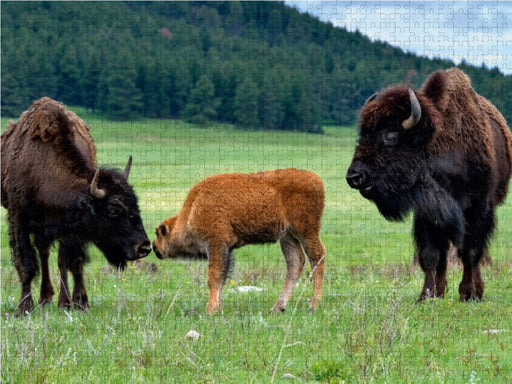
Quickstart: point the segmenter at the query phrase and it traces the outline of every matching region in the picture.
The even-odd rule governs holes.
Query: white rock
[[[239,291],[240,292],[246,292],[255,291],[259,292],[264,290],[263,289],[258,287],[252,286],[240,286],[235,289]]]
[[[186,337],[187,339],[196,340],[203,336],[202,335],[202,334],[194,330],[190,330],[186,335]]]
[[[488,330],[484,330],[483,333],[486,334],[493,334],[504,333],[508,331],[509,330],[503,329],[490,329]]]

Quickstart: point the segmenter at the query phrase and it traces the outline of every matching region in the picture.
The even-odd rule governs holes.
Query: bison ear
[[[443,98],[447,85],[447,80],[446,75],[444,71],[437,71],[429,76],[422,88],[424,95],[428,97],[437,107]]]
[[[166,225],[162,224],[161,224],[159,228],[160,230],[160,232],[162,236],[166,236],[168,233],[168,227]]]

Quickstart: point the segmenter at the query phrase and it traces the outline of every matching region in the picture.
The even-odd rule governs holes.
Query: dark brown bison
[[[484,284],[480,275],[479,263],[495,226],[495,207],[505,199],[512,170],[512,137],[504,118],[492,104],[473,90],[468,76],[455,67],[449,70],[432,73],[419,92],[403,87],[391,87],[370,97],[361,110],[359,141],[346,177],[350,186],[359,190],[362,196],[374,202],[383,216],[390,220],[400,220],[410,211],[414,211],[414,236],[419,254],[419,262],[425,274],[425,281],[419,299],[444,296],[446,286],[447,251],[451,242],[456,246],[464,267],[459,292],[461,300],[482,299]]]
[[[61,284],[58,307],[68,307],[73,304],[79,308],[88,308],[88,300],[83,279],[83,265],[87,260],[86,245],[92,242],[103,252],[110,263],[117,267],[125,267],[127,260],[139,259],[149,254],[151,246],[143,227],[135,194],[127,180],[131,164],[131,157],[123,175],[116,170],[97,169],[95,147],[87,125],[71,111],[67,111],[62,104],[45,97],[34,102],[30,109],[24,112],[16,124],[11,123],[1,137],[1,203],[7,210],[13,263],[18,272],[22,288],[19,310],[23,313],[32,309],[34,305],[31,292],[31,283],[39,270],[37,257],[34,247],[38,250],[42,272],[41,289],[39,303],[43,304],[51,302],[54,292],[49,276],[48,261],[51,243],[59,241],[58,256]],[[70,298],[67,280],[68,269],[74,277],[74,290]]]
[[[325,249],[319,237],[321,218],[324,206],[324,190],[322,181],[316,174],[307,171],[292,169],[279,170],[249,174],[223,174],[210,177],[198,183],[191,189],[179,214],[164,221],[156,230],[156,238],[153,245],[154,251],[159,258],[191,257],[209,259],[208,282],[210,293],[207,309],[208,314],[216,312],[219,307],[221,289],[225,282],[229,271],[233,250],[248,244],[273,243],[279,240],[287,266],[287,271],[283,289],[272,310],[276,312],[283,312],[305,264],[305,253],[308,257],[313,271],[313,296],[311,302],[311,309],[316,309],[321,298],[324,269]]]

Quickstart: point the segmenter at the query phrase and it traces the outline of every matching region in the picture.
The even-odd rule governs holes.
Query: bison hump
[[[44,142],[49,142],[59,135],[69,124],[64,106],[60,103],[47,97],[44,97],[32,103],[34,104],[22,115],[20,120],[26,122],[31,139],[40,139]]]

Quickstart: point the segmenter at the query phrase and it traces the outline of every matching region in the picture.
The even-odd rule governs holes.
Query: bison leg
[[[87,309],[89,305],[83,277],[83,266],[87,260],[87,256],[81,244],[75,241],[70,241],[68,242],[61,242],[59,249],[59,266],[61,278],[61,289],[59,297],[59,307],[70,307],[72,303],[77,309]],[[68,270],[72,273],[74,281],[74,290],[73,288],[72,302],[71,300],[68,284],[68,278],[67,274]]]
[[[71,297],[68,284],[68,271],[67,260],[65,255],[62,250],[62,244],[60,244],[58,254],[58,264],[60,276],[60,288],[58,304],[59,308],[71,308]]]
[[[317,308],[322,296],[322,290],[325,265],[325,257],[326,251],[317,233],[309,239],[305,239],[305,250],[310,262],[313,276],[313,295],[310,306],[311,310],[315,311]]]
[[[225,246],[210,246],[209,255],[208,277],[209,295],[209,300],[207,306],[207,314],[213,314],[219,310],[221,299],[221,289],[227,277],[230,261],[230,255]]]
[[[41,287],[39,303],[42,305],[51,303],[54,295],[54,290],[51,281],[50,277],[48,261],[50,253],[50,245],[37,245],[38,250],[41,263]]]
[[[286,233],[285,236],[280,239],[280,243],[281,249],[286,261],[287,270],[284,284],[281,292],[277,300],[272,309],[272,312],[279,313],[285,310],[286,305],[301,274],[305,263],[305,257],[300,242],[289,233]]]
[[[18,273],[21,284],[21,297],[18,305],[18,309],[21,314],[25,314],[31,311],[34,307],[34,303],[31,291],[31,283],[38,271],[37,255],[30,241],[29,233],[26,233],[22,228],[26,226],[18,220],[16,220],[9,214],[9,227],[10,245],[13,252],[13,263]]]
[[[475,261],[469,261],[470,257],[465,256],[465,252],[462,252],[462,259],[464,264],[462,281],[459,286],[460,301],[481,300],[483,296],[484,288],[484,283],[481,277],[480,268],[478,262],[474,265]]]
[[[481,277],[479,264],[483,254],[486,249],[487,241],[494,228],[495,222],[494,211],[490,201],[482,200],[473,203],[476,204],[465,213],[467,224],[467,233],[464,239],[464,246],[458,251],[464,265],[463,272],[463,277],[459,287],[460,301],[478,300],[482,300],[484,289],[484,283]]]
[[[446,276],[447,264],[447,254],[450,244],[449,240],[433,225],[429,224],[426,220],[422,220],[415,216],[414,230],[414,234],[418,250],[419,263],[425,275],[424,284],[418,301],[422,301],[429,298],[444,297],[447,284]]]

